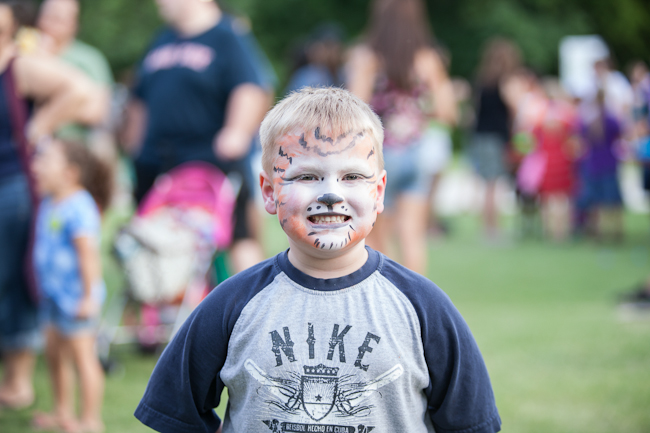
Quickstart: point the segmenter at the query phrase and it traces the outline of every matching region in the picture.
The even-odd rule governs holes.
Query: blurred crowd
[[[516,195],[522,234],[563,242],[579,236],[616,243],[624,238],[623,205],[619,173],[622,163],[639,163],[639,186],[650,191],[650,74],[644,61],[634,62],[625,75],[617,69],[612,52],[594,60],[585,86],[589,91],[573,95],[557,77],[541,76],[525,62],[516,42],[500,36],[486,41],[474,78],[449,77],[452,54],[433,34],[423,0],[373,0],[366,29],[354,45],[345,46],[346,35],[337,23],[323,23],[293,48],[291,72],[286,88],[280,89],[272,68],[245,19],[227,14],[212,1],[156,0],[165,28],[155,37],[127,82],[115,84],[107,61],[100,51],[77,39],[79,4],[77,0],[45,0],[38,11],[26,1],[0,0],[0,244],[0,336],[4,373],[0,387],[0,406],[17,409],[30,406],[34,400],[32,378],[36,350],[44,347],[53,382],[54,411],[33,416],[34,428],[102,432],[103,373],[92,350],[104,295],[99,249],[100,221],[111,208],[130,201],[138,208],[161,175],[189,162],[200,161],[218,168],[236,184],[238,192],[233,212],[234,230],[228,253],[232,272],[242,271],[263,259],[261,215],[256,200],[260,152],[256,129],[276,98],[305,86],[343,86],[370,104],[381,118],[385,129],[384,151],[388,176],[384,211],[367,243],[418,272],[426,273],[428,237],[445,235],[448,227],[435,210],[440,182],[457,155],[469,161],[484,194],[481,212],[485,240],[498,243],[503,237],[497,201],[497,182],[508,181]],[[81,386],[81,413],[75,414],[72,370],[74,364]],[[650,283],[634,296],[650,298]]]

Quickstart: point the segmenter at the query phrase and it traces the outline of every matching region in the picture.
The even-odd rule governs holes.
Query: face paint
[[[385,171],[379,171],[374,142],[370,135],[362,133],[349,133],[330,138],[318,128],[313,132],[285,135],[279,140],[277,154],[266,192],[262,184],[266,210],[272,213],[277,213],[282,227],[293,246],[307,247],[324,252],[347,250],[365,239],[373,227],[377,214],[383,210],[383,196],[385,184]]]

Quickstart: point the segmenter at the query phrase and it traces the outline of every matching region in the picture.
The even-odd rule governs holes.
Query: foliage
[[[107,57],[118,79],[134,65],[141,57],[156,31],[161,25],[154,1],[150,0],[81,0],[81,16],[80,39],[100,49]]]
[[[473,75],[482,45],[490,36],[501,35],[510,37],[520,45],[527,63],[543,73],[557,73],[558,58],[557,53],[558,44],[562,36],[593,33],[602,35],[612,48],[621,66],[638,57],[650,61],[650,47],[644,42],[650,39],[650,2],[644,0],[498,0],[427,0],[429,16],[436,36],[452,55],[452,73],[469,78]],[[338,22],[346,30],[348,42],[356,41],[361,36],[366,23],[370,0],[338,0],[316,1],[294,0],[221,0],[224,9],[250,17],[256,35],[284,82],[290,69],[291,52],[298,42],[305,39],[315,26],[325,21]],[[160,23],[153,0],[82,0],[82,24],[80,37],[105,52],[114,70],[119,74],[129,68],[139,59]]]

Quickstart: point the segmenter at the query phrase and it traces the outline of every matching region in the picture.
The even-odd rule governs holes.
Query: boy
[[[218,286],[199,306],[166,349],[154,371],[136,415],[143,423],[162,432],[215,432],[222,424],[212,409],[218,405],[223,386],[228,387],[229,403],[222,432],[293,432],[400,433],[446,431],[479,433],[500,431],[500,421],[483,359],[464,321],[443,292],[425,278],[410,271],[365,246],[364,241],[382,208],[386,178],[382,156],[383,133],[379,119],[362,101],[342,89],[304,89],[285,98],[270,111],[262,124],[263,166],[260,181],[266,211],[277,216],[289,239],[289,250],[235,276]]]

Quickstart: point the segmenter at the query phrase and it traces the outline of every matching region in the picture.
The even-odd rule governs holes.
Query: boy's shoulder
[[[465,320],[448,295],[436,284],[428,278],[417,273],[385,257],[380,270],[381,275],[397,290],[406,298],[415,311],[423,333],[422,337],[424,341],[437,338],[436,336],[449,332],[455,332],[459,329],[467,329]]]
[[[421,298],[448,299],[447,295],[431,280],[403,266],[377,251],[367,248],[369,255],[368,261],[361,269],[350,275],[334,280],[325,280],[313,279],[303,274],[292,266],[288,259],[286,250],[260,263],[229,278],[219,285],[215,290],[228,293],[237,292],[239,297],[246,297],[244,292],[259,292],[269,285],[276,278],[278,274],[283,273],[296,284],[325,290],[328,285],[344,288],[346,280],[351,285],[360,283],[374,273],[378,273],[405,295],[413,300],[417,300]],[[304,284],[303,278],[309,278],[309,285]]]
[[[426,304],[432,307],[438,308],[442,307],[446,308],[452,305],[448,295],[430,279],[409,269],[387,257],[382,255],[383,260],[379,270],[380,274],[401,292],[414,304]]]
[[[276,255],[257,264],[249,268],[239,272],[229,277],[217,285],[212,292],[221,297],[235,296],[238,298],[246,298],[254,295],[269,285],[281,271],[277,265],[277,255]]]
[[[375,278],[371,279],[370,275],[377,275],[390,285],[392,289],[401,293],[413,307],[421,321],[427,321],[427,317],[434,316],[439,317],[458,318],[459,314],[445,292],[429,279],[408,269],[376,251],[369,249],[369,260],[363,268],[348,276],[333,280],[322,280],[311,278],[299,272],[290,265],[285,251],[231,277],[219,284],[204,301],[203,308],[211,312],[222,311],[228,318],[227,320],[232,327],[242,311],[259,293],[272,286],[277,277],[281,274],[293,284],[315,290],[328,291],[343,289],[361,284],[374,284]],[[285,283],[278,286],[285,287]]]
[[[274,256],[234,275],[228,278],[216,286],[205,299],[202,303],[203,309],[213,310],[216,309],[222,310],[230,315],[235,319],[248,302],[272,283],[276,276],[281,272],[277,265],[277,256]]]

